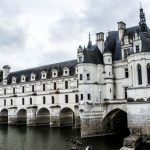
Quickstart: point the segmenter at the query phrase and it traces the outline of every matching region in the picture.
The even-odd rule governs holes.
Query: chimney
[[[120,21],[119,23],[118,21],[118,28],[119,40],[121,41],[123,37],[126,27],[126,24],[124,22]]]
[[[104,50],[104,33],[102,32],[98,33],[96,33],[96,41],[97,45],[101,52],[102,54]]]
[[[8,75],[10,72],[10,68],[11,70],[10,66],[6,65],[4,66],[3,67],[3,79],[5,79]]]

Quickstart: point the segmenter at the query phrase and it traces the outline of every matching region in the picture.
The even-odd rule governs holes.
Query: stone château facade
[[[150,125],[146,120],[150,116],[148,112],[150,97],[150,31],[146,24],[145,15],[142,8],[140,8],[140,21],[138,26],[127,28],[125,22],[118,22],[118,30],[109,32],[105,41],[104,34],[101,32],[96,34],[96,44],[93,46],[89,35],[89,41],[87,47],[79,46],[77,52],[77,59],[30,69],[14,72],[10,72],[10,67],[7,65],[3,67],[3,80],[0,86],[0,108],[1,114],[0,121],[4,122],[8,120],[8,124],[14,124],[25,123],[30,126],[47,124],[54,127],[73,125],[78,128],[81,124],[81,133],[83,137],[102,133],[106,129],[114,129],[114,125],[109,127],[106,125],[115,120],[116,127],[122,126],[124,122],[121,118],[128,120],[128,128],[137,128],[137,124],[144,134],[149,134],[148,131]],[[119,118],[119,124],[117,125],[117,118]],[[124,113],[123,112],[127,113],[127,118]]]

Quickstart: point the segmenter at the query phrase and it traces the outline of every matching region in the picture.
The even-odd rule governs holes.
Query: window
[[[42,71],[41,76],[42,79],[46,79],[47,73],[44,71]]]
[[[64,76],[68,76],[69,74],[69,68],[65,67],[63,70],[63,74]]]
[[[83,80],[83,77],[81,73],[80,76],[80,80]]]
[[[65,81],[65,89],[68,89],[68,81]]]
[[[125,68],[125,78],[128,78],[129,74],[128,73],[128,68]]]
[[[124,88],[125,99],[127,99],[127,87]]]
[[[26,78],[25,75],[22,75],[21,78],[21,82],[25,82]]]
[[[83,62],[82,61],[82,56],[80,56],[79,59],[79,63]]]
[[[91,101],[91,95],[89,94],[87,96],[89,101],[90,99]]]
[[[110,94],[111,92],[111,87],[110,89]]]
[[[11,98],[10,104],[13,105],[13,100]]]
[[[4,95],[6,95],[6,89],[4,89]]]
[[[32,105],[32,98],[30,98],[30,105]]]
[[[75,103],[78,103],[79,102],[79,98],[77,93],[75,96]]]
[[[87,80],[90,80],[90,74],[87,74]]]
[[[45,91],[45,84],[43,84],[43,91]]]
[[[35,91],[34,86],[33,84],[32,86],[32,92],[34,92]]]
[[[56,82],[54,82],[54,90],[58,89],[57,88]]]
[[[136,45],[136,52],[139,52],[139,45]]]
[[[150,64],[147,64],[147,76],[148,84],[150,84]]]
[[[138,84],[141,85],[142,83],[142,76],[141,65],[139,63],[137,66],[138,78]]]
[[[109,77],[111,75],[110,71],[109,73]]]
[[[43,98],[43,104],[46,104],[46,99],[44,95]]]
[[[80,99],[83,100],[83,94],[80,94]]]
[[[126,59],[129,54],[129,49],[125,49],[124,52],[124,59]]]
[[[16,94],[15,87],[13,87],[13,94]]]
[[[16,77],[12,77],[12,83],[16,83]]]
[[[22,93],[24,93],[24,85],[22,88]]]
[[[31,81],[34,81],[36,76],[35,75],[33,72],[31,75]]]
[[[52,77],[57,77],[58,73],[56,69],[53,69],[52,72]]]
[[[22,98],[22,105],[24,105],[24,98]]]
[[[55,103],[54,96],[52,96],[52,104],[54,104]]]
[[[68,103],[68,95],[65,95],[65,103]]]
[[[6,99],[4,99],[4,106],[6,106]]]
[[[108,58],[108,62],[110,62],[110,58]]]

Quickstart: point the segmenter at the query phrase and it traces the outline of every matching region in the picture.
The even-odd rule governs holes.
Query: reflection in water
[[[70,128],[72,127],[62,128],[50,128],[47,126],[35,127],[17,126],[13,126],[1,125],[0,128],[0,150],[70,150],[73,145],[71,142],[70,142],[65,141],[66,136],[72,139],[75,139],[75,137],[79,137],[81,131]],[[79,140],[83,143],[83,145],[79,146],[79,150],[84,150],[87,145],[92,145],[94,149],[95,150],[115,150],[119,149],[122,145],[122,143],[123,139],[113,135],[114,136],[87,138]]]

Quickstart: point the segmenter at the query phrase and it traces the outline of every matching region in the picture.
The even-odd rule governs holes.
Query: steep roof
[[[12,80],[12,77],[16,77],[17,81],[18,84],[21,80],[21,75],[25,75],[26,77],[26,82],[30,81],[31,75],[33,72],[36,76],[36,80],[40,80],[41,78],[41,72],[43,71],[47,72],[47,77],[50,78],[51,78],[51,73],[52,69],[56,69],[58,72],[58,77],[62,76],[63,74],[63,69],[64,67],[68,67],[69,68],[69,72],[70,74],[68,75],[73,76],[75,73],[75,67],[77,64],[77,60],[75,59],[76,60],[72,60],[58,63],[52,64],[47,65],[33,68],[28,69],[14,72],[12,72],[8,75],[6,79],[7,79],[7,83],[10,84],[11,84]]]
[[[121,41],[119,40],[119,36],[118,31],[112,31],[108,33],[108,36],[105,42],[104,47],[104,53],[108,52],[112,53],[113,61],[121,60],[122,59],[121,54]],[[147,31],[146,35],[142,32],[139,26],[133,26],[135,27],[126,28],[124,34],[124,35],[128,35],[129,39],[133,39],[135,33],[139,34],[140,37],[142,42],[142,47],[141,52],[150,52],[150,31],[148,27],[147,28],[148,33]]]
[[[88,42],[88,46],[83,49],[84,60],[83,63],[87,63],[100,64],[104,64],[103,61],[103,56],[99,49],[96,45],[89,45],[89,44]]]

